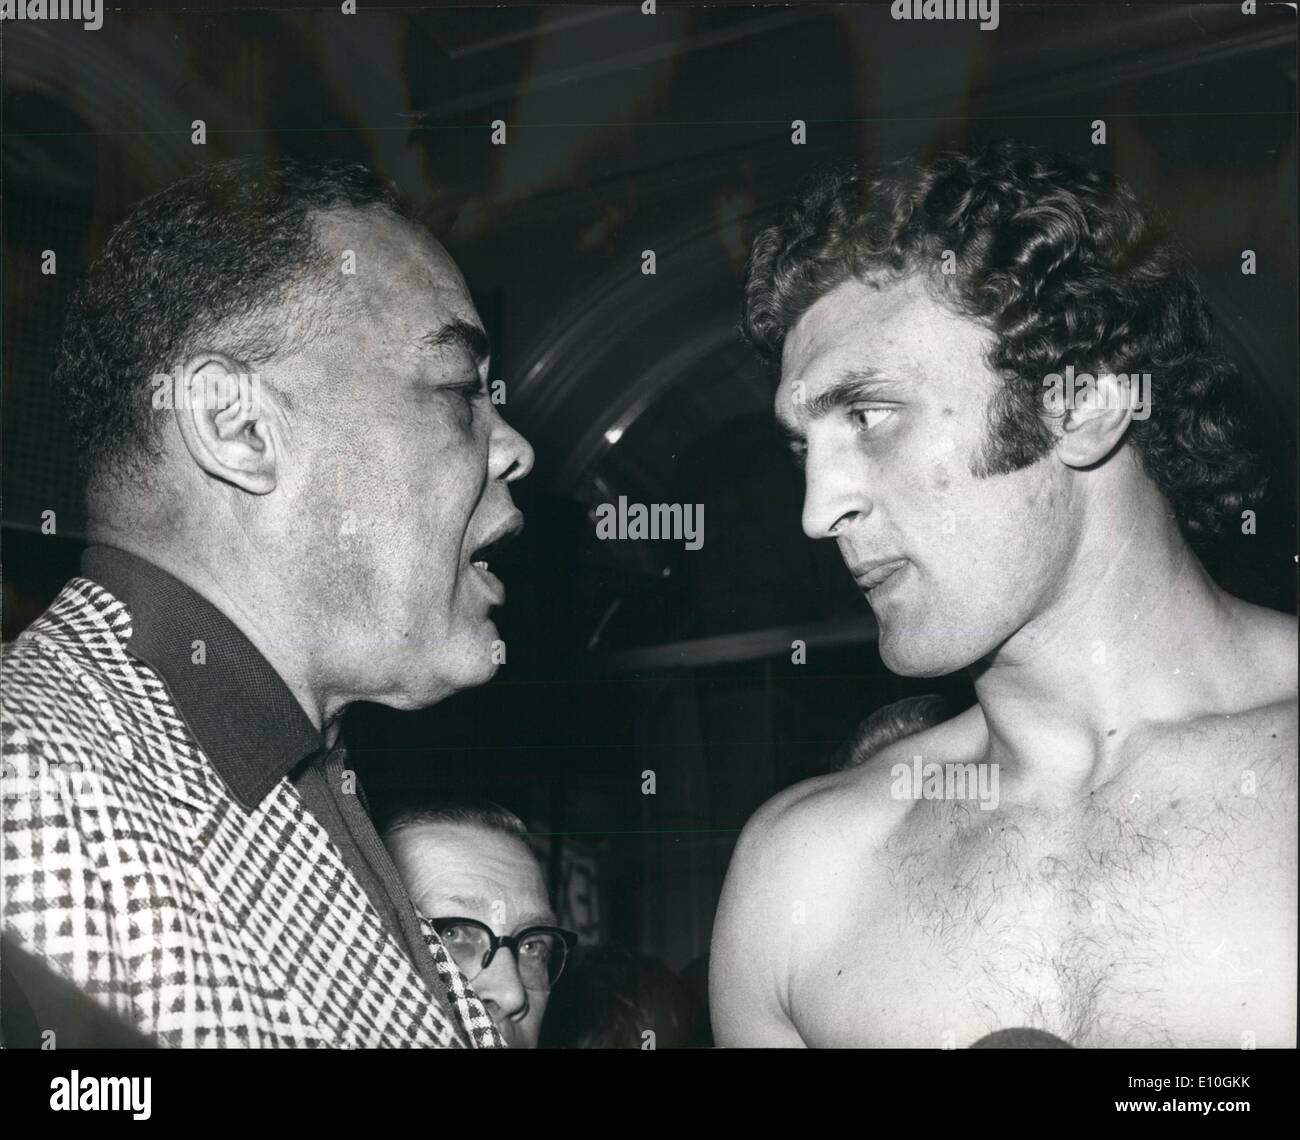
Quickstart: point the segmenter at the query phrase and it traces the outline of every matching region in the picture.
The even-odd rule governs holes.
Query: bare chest
[[[1012,810],[984,812],[949,803],[923,804],[881,849],[862,857],[845,905],[828,910],[798,941],[798,963],[791,976],[791,1011],[809,1043],[963,1048],[997,1029],[1026,1027],[1044,1030],[1076,1046],[1194,1046],[1295,1044],[1295,788],[1272,787],[1273,796],[1290,796],[1290,809],[1253,794],[1200,799],[1155,782],[1143,790],[1125,787],[1067,814],[1051,816]]]

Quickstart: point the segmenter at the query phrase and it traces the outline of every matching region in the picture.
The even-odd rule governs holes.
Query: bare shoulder
[[[1300,646],[1300,623],[1295,616],[1231,598],[1229,602],[1233,626],[1233,648],[1235,652],[1238,676],[1243,679],[1242,708],[1262,708],[1277,704],[1295,706],[1300,668],[1297,651]]]
[[[753,884],[747,888],[787,898],[794,889],[804,898],[832,889],[846,858],[861,866],[861,857],[881,848],[910,811],[914,801],[893,795],[895,766],[921,754],[928,760],[966,760],[977,753],[984,722],[977,705],[956,717],[896,741],[859,766],[806,780],[783,790],[766,802],[745,825],[734,853],[728,883]]]
[[[897,741],[857,767],[804,781],[778,793],[758,810],[744,827],[731,861],[715,921],[710,976],[711,1006],[715,1033],[720,1044],[759,1045],[797,1045],[802,1042],[789,1015],[789,973],[795,932],[807,932],[802,913],[833,913],[853,895],[861,901],[862,877],[876,865],[870,856],[882,847],[915,805],[892,794],[894,762],[919,750],[933,757],[962,747],[961,740],[971,735],[971,712]]]
[[[984,720],[977,704],[953,718],[898,739],[856,767],[807,780],[781,791],[756,812],[742,833],[736,857],[770,861],[774,873],[797,874],[802,865],[810,877],[817,877],[822,863],[841,858],[849,847],[857,855],[881,846],[906,815],[912,801],[901,800],[891,794],[896,764],[909,764],[918,755],[929,761],[967,761],[979,754],[984,742]]]
[[[810,779],[780,792],[755,812],[743,829],[732,857],[714,921],[709,984],[711,1018],[716,1042],[724,1046],[796,1047],[804,1043],[791,1014],[789,983],[792,944],[801,909],[817,905],[834,887],[835,867],[844,865],[843,853],[852,836],[877,827],[872,821],[859,819],[855,830],[846,825],[853,814],[845,801],[862,798],[862,786],[871,781],[867,771],[855,769]]]
[[[806,881],[808,851],[823,851],[832,816],[831,807],[855,773],[840,772],[806,781],[781,791],[756,811],[743,828],[730,862],[714,922],[710,954],[709,993],[711,1020],[716,1042],[722,1046],[798,1046],[804,1043],[789,1012],[790,908],[801,903],[801,883]]]
[[[1181,720],[1149,723],[1131,739],[1133,778],[1168,789],[1171,799],[1187,805],[1182,793],[1191,792],[1207,814],[1224,826],[1234,825],[1246,835],[1284,837],[1294,834],[1298,771],[1297,624],[1296,617],[1229,598],[1231,635],[1215,655],[1214,698],[1202,710]]]
[[[1294,787],[1297,770],[1297,715],[1300,710],[1297,687],[1299,624],[1295,616],[1234,600],[1237,649],[1240,654],[1234,674],[1238,680],[1231,714],[1223,718],[1231,752],[1247,763],[1253,763]]]

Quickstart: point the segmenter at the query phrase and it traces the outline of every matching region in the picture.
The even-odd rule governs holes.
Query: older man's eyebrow
[[[483,896],[453,894],[445,896],[446,903],[464,909],[463,917],[471,917],[473,912],[486,913],[490,911],[490,901]],[[553,912],[547,911],[539,911],[527,915],[515,922],[514,927],[516,931],[537,926],[556,926],[558,921]]]
[[[476,366],[482,364],[490,354],[490,346],[486,334],[479,326],[461,319],[453,319],[442,326],[423,335],[417,342],[422,348],[435,349],[450,347],[462,349],[470,355]]]
[[[520,930],[535,926],[555,926],[559,923],[556,915],[549,911],[541,911],[528,914],[516,921],[515,926],[516,930]]]
[[[487,900],[481,896],[452,894],[445,897],[447,901],[458,906],[473,909],[478,909],[483,910],[487,909]]]

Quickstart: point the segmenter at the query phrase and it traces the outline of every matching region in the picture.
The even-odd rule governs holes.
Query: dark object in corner
[[[155,1048],[155,1042],[102,1006],[25,949],[8,934],[0,937],[0,1043],[4,1048],[39,1049],[44,1045],[60,1048]],[[47,1030],[54,1032],[53,1039],[42,1039]]]
[[[1054,1035],[1042,1030],[1030,1028],[1009,1028],[996,1031],[981,1038],[971,1045],[971,1049],[1012,1048],[1046,1048],[1069,1049],[1074,1048],[1069,1043]]]

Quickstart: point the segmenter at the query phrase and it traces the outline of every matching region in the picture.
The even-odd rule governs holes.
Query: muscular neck
[[[1221,651],[1231,619],[1227,597],[1211,581],[1158,500],[1126,504],[1128,510],[1113,510],[1084,534],[1075,560],[1047,606],[974,671],[976,691],[988,732],[988,760],[998,763],[1029,794],[1070,794],[1098,784],[1113,775],[1131,754],[1123,744],[1143,722],[1183,720],[1220,704],[1224,664]]]

